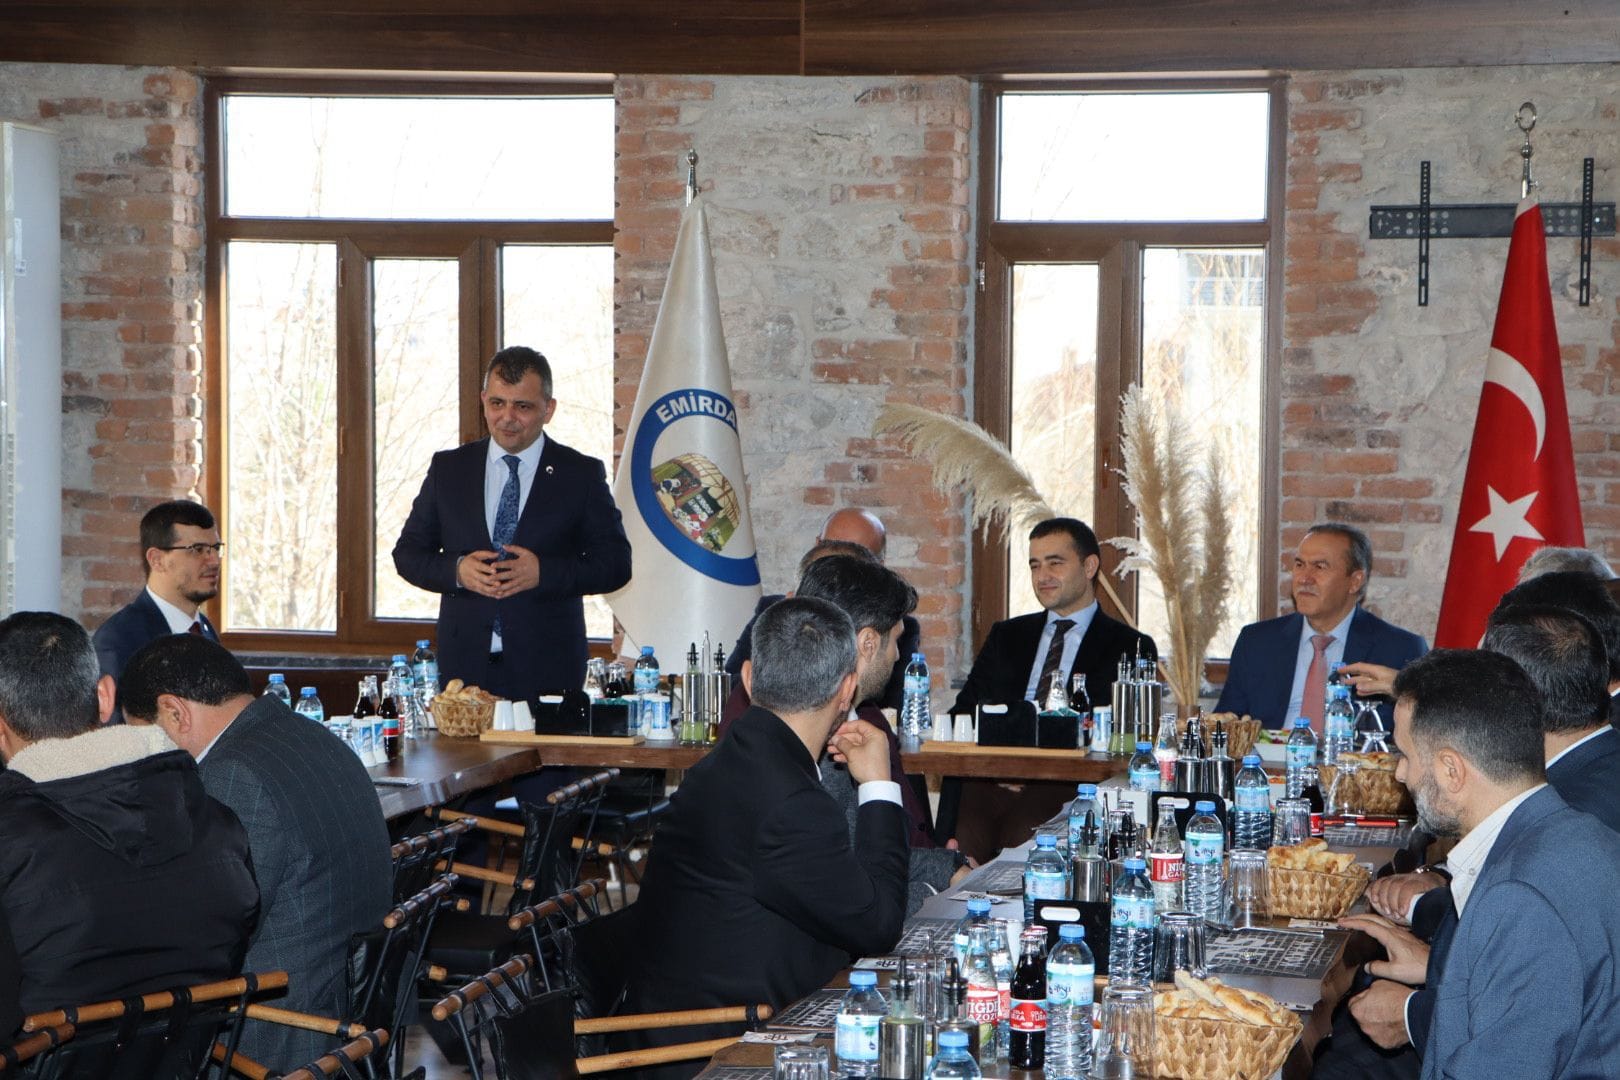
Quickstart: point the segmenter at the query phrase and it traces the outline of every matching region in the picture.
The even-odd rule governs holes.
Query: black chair
[[[286,989],[288,976],[282,972],[270,972],[51,1011],[27,1017],[23,1025],[23,1040],[0,1053],[0,1075],[43,1080],[194,1080],[225,1074],[210,1052],[219,1038],[227,1053],[236,1048],[246,1010],[258,994]]]
[[[276,1008],[252,1005],[246,1009],[247,1019],[320,1031],[337,1037],[352,1038],[373,1030],[401,1033],[414,1018],[416,1004],[415,989],[426,965],[425,946],[441,907],[454,902],[455,875],[445,875],[386,914],[378,928],[359,934],[351,940],[347,976],[347,1005],[341,1018],[322,1017]],[[391,1054],[366,1056],[357,1063],[367,1080],[411,1080],[424,1074],[423,1068],[403,1073],[404,1039],[396,1037]],[[269,1072],[265,1065],[234,1055],[232,1068],[252,1078],[256,1071]]]
[[[639,884],[640,877],[634,870],[636,849],[650,842],[657,827],[670,808],[670,800],[665,794],[665,773],[660,770],[629,770],[609,784],[597,812],[595,835],[586,839],[596,843],[597,854],[611,864],[619,885],[620,907],[629,906],[628,885],[633,879]]]
[[[695,1024],[744,1023],[755,1028],[772,1014],[767,1005],[584,1019],[575,1016],[577,992],[567,987],[551,989],[536,985],[534,959],[525,953],[475,979],[434,1004],[432,1014],[436,1020],[449,1023],[461,1041],[473,1080],[484,1080],[483,1059],[487,1043],[496,1080],[572,1080],[577,1076],[707,1058],[738,1040],[736,1036],[611,1053],[577,1057],[576,1039],[605,1033],[671,1029]]]
[[[401,840],[392,847],[393,886],[392,902],[397,904],[419,893],[433,882],[439,873],[435,868],[440,862],[449,863],[454,862],[458,846],[462,838],[474,828],[472,821],[453,821],[447,824]]]

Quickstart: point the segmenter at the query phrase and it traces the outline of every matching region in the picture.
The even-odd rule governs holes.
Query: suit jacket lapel
[[[490,524],[486,517],[484,492],[486,466],[490,440],[487,436],[468,445],[477,451],[465,453],[460,476],[456,477],[455,490],[449,493],[449,499],[459,505],[461,514],[474,523],[475,533],[481,537],[481,543],[477,545],[480,550],[493,550],[494,544],[490,532]]]
[[[1351,663],[1362,661],[1370,655],[1372,650],[1372,626],[1370,614],[1359,606],[1353,612],[1351,622],[1347,632],[1344,653],[1344,662]]]
[[[519,535],[532,536],[536,523],[544,512],[540,507],[552,497],[555,480],[556,442],[548,436],[545,441],[528,496],[521,509],[518,526]]]
[[[1263,691],[1268,699],[1262,702],[1266,707],[1264,711],[1257,711],[1257,715],[1274,715],[1283,717],[1283,727],[1287,730],[1294,718],[1286,715],[1291,700],[1292,684],[1297,661],[1303,616],[1296,612],[1277,623],[1277,635],[1272,644],[1278,667],[1278,677],[1265,686]]]

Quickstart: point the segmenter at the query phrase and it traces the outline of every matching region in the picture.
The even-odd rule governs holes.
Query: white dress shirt
[[[508,454],[494,439],[490,437],[486,465],[484,498],[487,530],[493,538],[500,498],[511,471],[503,459]],[[518,513],[521,517],[538,470],[538,466],[545,444],[543,431],[533,444],[516,455],[519,460],[518,470],[519,492]],[[502,642],[500,634],[492,632],[489,652],[493,653],[502,652]]]
[[[1300,641],[1296,657],[1296,666],[1290,694],[1288,711],[1284,718],[1284,730],[1290,729],[1295,718],[1302,715],[1304,689],[1310,664],[1314,654],[1314,646],[1311,640],[1317,633],[1306,618],[1302,623]],[[1327,632],[1335,639],[1324,650],[1325,673],[1331,673],[1333,665],[1344,661],[1345,643],[1350,625],[1355,613],[1353,608],[1340,623]]]
[[[1098,602],[1094,600],[1091,604],[1069,615],[1060,615],[1048,609],[1047,619],[1036,649],[1034,661],[1026,687],[1024,699],[1040,705],[1037,696],[1042,688],[1037,685],[1055,632],[1054,624],[1060,619],[1070,619],[1075,623],[1066,632],[1058,671],[1070,672],[1084,637],[1098,609]]]
[[[903,807],[902,793],[898,782],[891,780],[876,780],[859,783],[857,787],[858,806],[862,806],[871,801],[887,801]],[[820,760],[812,759],[819,781],[822,777]],[[848,720],[860,719],[853,708],[848,714]]]
[[[1500,833],[1513,813],[1524,801],[1548,785],[1540,783],[1504,803],[1460,839],[1447,856],[1447,866],[1452,875],[1451,894],[1460,919],[1468,898]]]
[[[199,621],[197,613],[188,614],[156,593],[148,585],[146,592],[164,616],[172,634],[189,634],[191,626]]]

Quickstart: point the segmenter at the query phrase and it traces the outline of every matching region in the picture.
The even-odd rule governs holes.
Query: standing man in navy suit
[[[218,594],[223,547],[214,516],[206,506],[187,500],[164,501],[148,510],[141,520],[139,534],[146,585],[140,594],[96,629],[93,639],[102,674],[118,680],[129,660],[140,648],[157,638],[176,633],[193,633],[218,641],[214,627],[201,610],[201,605]],[[109,723],[122,723],[121,711],[115,710]]]
[[[1296,613],[1246,625],[1236,641],[1217,711],[1252,715],[1268,728],[1282,728],[1301,715],[1310,719],[1320,735],[1325,707],[1327,676],[1335,663],[1371,663],[1398,670],[1427,650],[1423,637],[1379,619],[1362,606],[1372,571],[1372,551],[1365,533],[1352,526],[1334,522],[1313,525],[1301,542],[1294,558],[1292,589]]]
[[[493,356],[480,397],[490,436],[435,455],[392,554],[401,577],[421,588],[442,594],[437,630],[441,674],[514,700],[580,687],[584,680],[586,644],[582,596],[616,591],[631,578],[631,551],[606,482],[603,463],[544,437],[544,427],[556,409],[550,363],[533,349],[514,345]]]

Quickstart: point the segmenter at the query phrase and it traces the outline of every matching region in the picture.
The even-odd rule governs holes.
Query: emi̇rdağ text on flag
[[[1532,196],[1518,205],[1460,502],[1436,636],[1437,647],[1476,648],[1492,608],[1514,583],[1526,558],[1540,546],[1584,546],[1584,540],[1560,354],[1550,292],[1543,221],[1539,205]]]
[[[685,209],[613,488],[633,553],[634,574],[628,585],[607,597],[631,644],[653,646],[664,670],[678,670],[689,645],[708,634],[729,649],[755,610],[761,589],[726,348],[702,196],[696,197]]]

